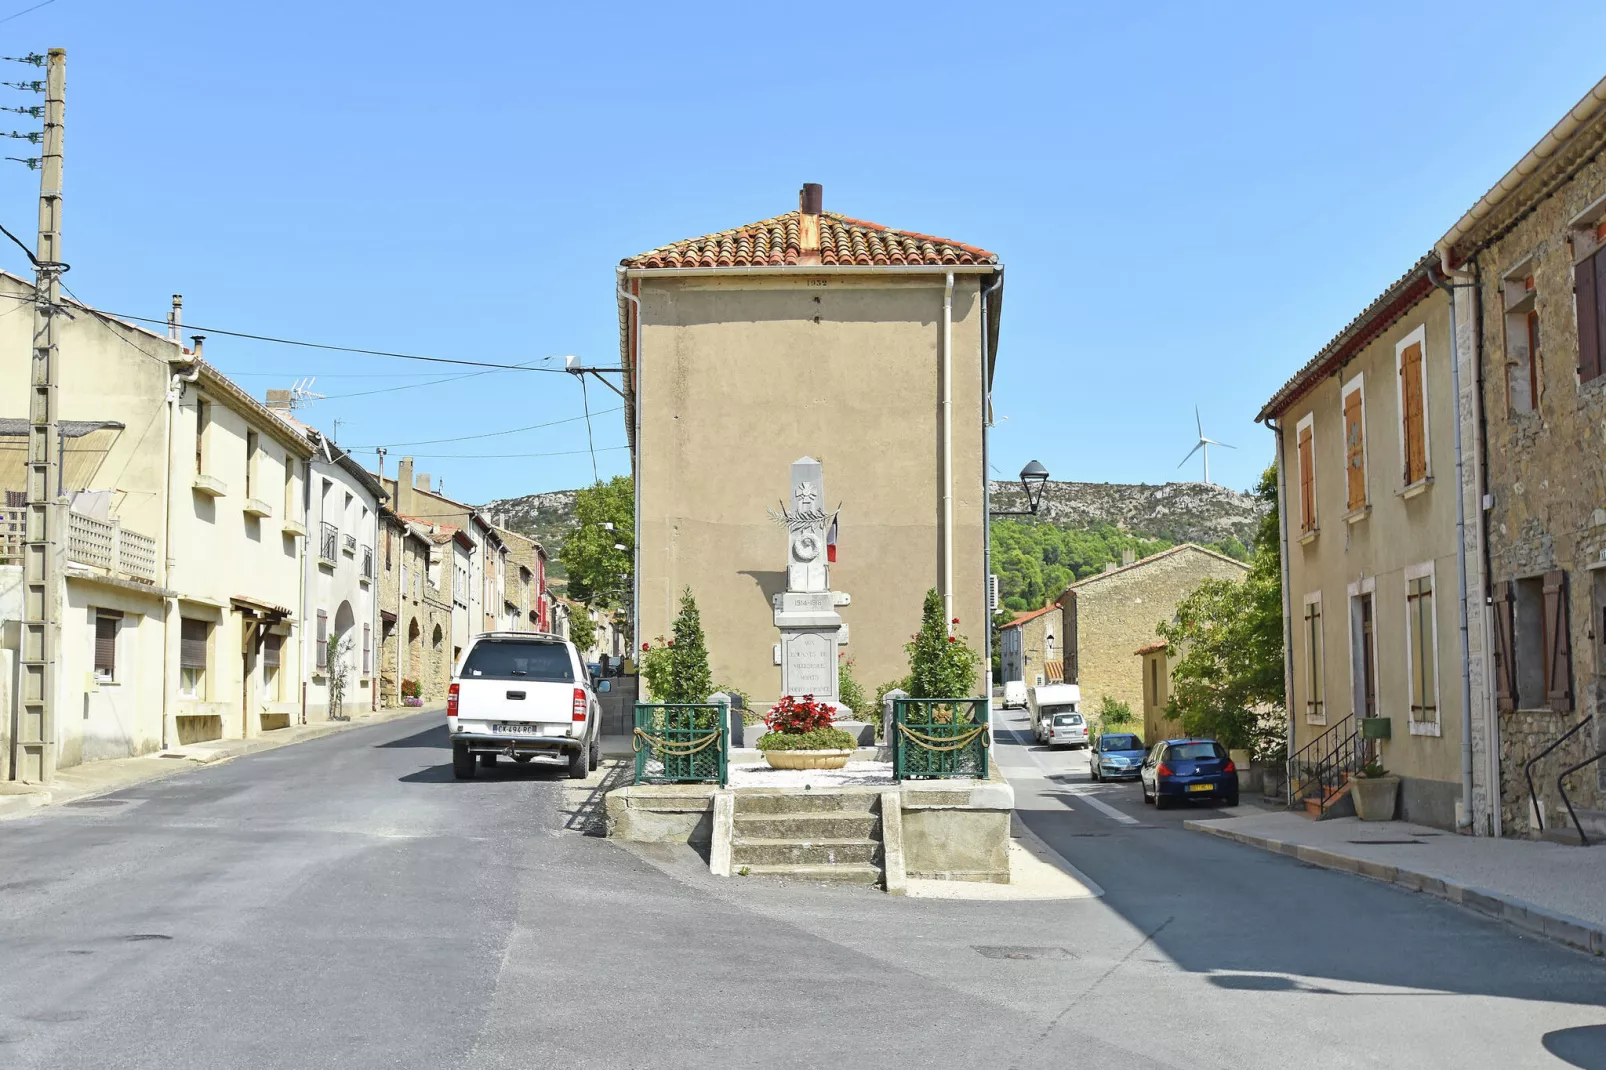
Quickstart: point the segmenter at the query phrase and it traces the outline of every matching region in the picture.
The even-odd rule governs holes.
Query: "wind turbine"
[[[1210,483],[1209,473],[1208,450],[1209,445],[1215,445],[1233,449],[1237,447],[1204,436],[1198,408],[1196,405],[1196,425],[1199,436],[1198,441],[1194,447],[1178,466],[1179,470],[1197,452],[1202,452],[1203,466],[1203,480],[1206,485]]]

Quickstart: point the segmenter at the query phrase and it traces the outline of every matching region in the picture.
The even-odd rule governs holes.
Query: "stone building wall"
[[[1074,610],[1066,610],[1067,631],[1074,626],[1075,653],[1084,710],[1096,714],[1105,695],[1128,704],[1135,715],[1144,710],[1143,663],[1133,652],[1157,639],[1156,625],[1173,617],[1177,604],[1205,578],[1241,580],[1248,570],[1245,564],[1204,549],[1188,544],[1073,584],[1059,602],[1063,608],[1074,598]],[[1071,652],[1067,645],[1065,657],[1069,663]]]
[[[1598,155],[1557,190],[1517,221],[1509,232],[1474,257],[1482,298],[1482,366],[1488,488],[1493,500],[1487,516],[1491,582],[1497,583],[1559,570],[1566,571],[1573,691],[1572,711],[1525,710],[1499,715],[1499,748],[1503,831],[1508,835],[1532,831],[1524,772],[1526,762],[1583,718],[1602,710],[1602,648],[1592,622],[1601,620],[1606,584],[1596,586],[1603,572],[1590,569],[1606,548],[1606,376],[1580,385],[1578,374],[1578,331],[1573,292],[1575,247],[1569,240],[1569,221],[1606,194],[1606,165]],[[1537,411],[1527,411],[1507,372],[1515,347],[1507,344],[1503,279],[1531,255],[1532,263],[1520,272],[1533,277],[1539,328],[1540,397]],[[1561,824],[1554,780],[1561,770],[1606,746],[1606,734],[1597,720],[1535,768],[1546,828]],[[1606,810],[1606,762],[1571,777],[1567,786],[1576,806]]]

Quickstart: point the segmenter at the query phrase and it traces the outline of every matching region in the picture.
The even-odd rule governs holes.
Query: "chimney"
[[[1114,571],[1118,566],[1112,561],[1104,563],[1103,572],[1108,573]]]
[[[798,264],[803,265],[820,265],[820,219],[823,203],[823,186],[818,183],[805,183],[800,191],[799,230],[800,253]]]
[[[191,349],[192,355],[198,360],[202,359],[202,351],[205,335],[194,335],[191,339],[192,344]]]
[[[1136,558],[1134,549],[1127,549],[1122,551],[1122,563],[1123,567],[1135,563]]]
[[[282,412],[289,412],[292,408],[292,391],[283,389],[269,389],[266,393],[266,405],[270,409]]]
[[[182,295],[173,293],[170,315],[168,321],[170,339],[176,342],[181,342],[182,338],[181,332],[182,328]]]
[[[399,462],[396,486],[396,498],[395,507],[396,511],[404,515],[413,515],[415,511],[413,507],[413,461],[411,457],[404,456]]]
[[[431,478],[429,474],[425,473],[421,473],[417,475],[414,486],[418,489],[427,492],[431,491]]]

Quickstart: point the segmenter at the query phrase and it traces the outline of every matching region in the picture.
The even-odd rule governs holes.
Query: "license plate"
[[[501,723],[492,725],[493,732],[511,734],[539,735],[541,730],[539,725],[531,724]]]
[[[1188,792],[1206,792],[1214,789],[1214,785],[1210,784],[1193,784],[1188,786]]]

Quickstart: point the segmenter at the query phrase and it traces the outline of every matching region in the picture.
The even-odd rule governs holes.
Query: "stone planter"
[[[1380,777],[1352,777],[1349,783],[1351,796],[1355,804],[1357,815],[1364,821],[1385,821],[1394,819],[1400,780],[1398,776],[1388,775]]]
[[[772,768],[786,770],[842,769],[855,752],[850,749],[841,750],[768,750],[763,752],[766,760]]]

